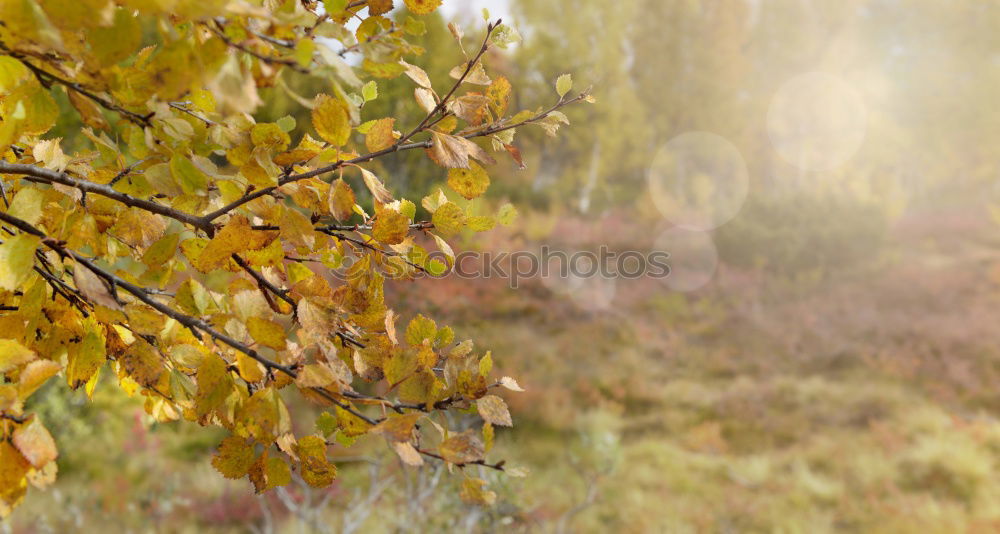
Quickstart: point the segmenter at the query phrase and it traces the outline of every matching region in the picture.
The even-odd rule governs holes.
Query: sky
[[[507,0],[445,0],[440,8],[448,19],[456,16],[465,17],[472,15],[478,16],[484,6],[490,11],[491,19],[502,18],[510,18],[510,2]]]

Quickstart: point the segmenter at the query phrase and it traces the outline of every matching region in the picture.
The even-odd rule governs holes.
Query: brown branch
[[[420,148],[430,148],[433,143],[429,140],[424,141],[393,145],[384,149],[366,154],[347,160],[339,160],[326,166],[302,173],[284,176],[278,180],[278,185],[256,190],[204,216],[203,222],[208,223],[251,201],[271,194],[282,186],[294,182],[314,177],[334,171],[346,165],[354,165],[367,162],[390,153]],[[506,130],[542,120],[554,111],[587,98],[589,94],[585,92],[572,99],[562,100],[547,110],[519,122],[496,126],[497,123],[482,130],[466,133],[460,136],[468,139],[486,136]]]
[[[431,274],[424,267],[406,258],[401,254],[392,250],[385,250],[359,239],[352,238],[343,234],[321,227],[316,230],[342,241],[346,241],[383,255],[387,257],[397,257],[408,265],[427,274]]]
[[[87,89],[80,84],[60,77],[32,64],[24,56],[5,48],[10,56],[18,60],[30,70],[46,87],[53,82],[61,85],[95,102],[106,109],[120,114],[135,124],[145,127],[151,125],[150,119],[151,115],[144,116],[126,109],[106,98],[102,97]]]
[[[213,338],[224,343],[254,359],[269,369],[276,369],[294,376],[294,372],[289,367],[270,360],[262,356],[254,350],[229,336],[218,331],[201,319],[181,313],[156,300],[141,287],[133,284],[97,266],[92,260],[64,247],[61,243],[49,237],[29,223],[0,211],[0,219],[14,226],[27,233],[43,238],[42,243],[59,253],[70,257],[106,281],[114,287],[120,287],[145,304],[192,330],[201,330]]]
[[[492,33],[500,24],[502,19],[498,19],[496,22],[488,25],[486,35],[478,52],[472,60],[468,61],[465,70],[453,85],[449,91],[413,130],[399,139],[396,144],[403,144],[414,135],[422,131],[427,125],[428,121],[438,113],[444,110],[447,103],[471,72],[475,66],[488,49],[489,39]]]
[[[219,20],[215,20],[215,26],[205,23],[201,24],[229,46],[248,54],[267,64],[286,66],[297,72],[304,73],[309,73],[310,71],[299,64],[296,60],[292,59],[276,57],[262,54],[243,44],[234,41],[224,34],[224,27]]]
[[[27,233],[43,238],[42,243],[61,254],[70,257],[115,287],[120,287],[139,300],[191,330],[201,330],[213,338],[247,355],[263,365],[267,370],[278,370],[293,378],[297,376],[296,371],[292,368],[267,359],[248,346],[216,330],[202,320],[179,312],[152,298],[144,289],[100,268],[91,260],[71,250],[65,248],[57,241],[49,237],[29,223],[0,211],[0,219]],[[310,388],[324,398],[373,425],[381,421],[373,419],[354,409],[347,404],[340,401],[321,388]]]
[[[209,126],[216,125],[217,123],[185,107],[189,102],[169,102],[168,105],[172,108],[176,109],[193,117],[203,122]]]
[[[16,415],[5,413],[0,413],[0,419],[6,419],[12,421],[16,423],[21,424],[25,423],[30,417],[26,415]]]
[[[74,178],[65,173],[26,164],[17,164],[0,161],[0,173],[30,176],[52,183],[56,183],[76,188],[83,192],[96,194],[115,200],[131,207],[135,207],[180,221],[213,235],[214,229],[210,223],[202,218],[158,203],[129,195],[118,191],[106,184],[99,184],[82,179]]]
[[[490,464],[484,460],[476,460],[476,461],[461,463],[455,463],[454,465],[460,468],[470,465],[477,465],[501,471],[505,471],[504,466],[506,462],[503,460],[494,464]],[[444,457],[436,453],[420,448],[416,448],[417,452],[426,456],[448,462]]]
[[[355,224],[351,225],[335,224],[328,224],[315,227],[314,230],[319,231],[323,231],[327,230],[334,231],[359,231],[363,230],[368,231],[372,230],[372,225],[368,224]],[[417,230],[434,229],[434,224],[429,221],[422,221],[409,224],[409,229]],[[254,225],[250,227],[255,230],[279,230],[278,225]]]
[[[296,303],[288,294],[288,291],[277,287],[266,279],[261,273],[253,269],[251,265],[238,255],[234,253],[231,258],[258,283],[261,288],[272,293],[292,306],[294,311]]]
[[[137,167],[151,158],[144,158],[136,162],[127,166],[123,169],[114,177],[107,183],[108,186],[112,186],[123,178],[127,176],[133,172]]]

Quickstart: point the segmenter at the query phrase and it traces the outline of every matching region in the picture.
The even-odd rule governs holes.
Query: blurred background
[[[60,532],[105,524],[108,531],[217,532],[934,532],[1000,532],[1000,173],[996,160],[1000,137],[1000,3],[980,0],[588,0],[472,2],[445,0],[443,13],[429,18],[422,45],[437,52],[413,60],[438,80],[460,59],[445,24],[456,19],[473,41],[484,31],[480,8],[517,26],[524,42],[487,60],[515,86],[511,108],[534,108],[553,102],[555,77],[572,72],[577,90],[593,85],[598,104],[567,109],[571,124],[553,139],[537,128],[517,132],[526,170],[505,161],[493,169],[487,203],[514,202],[522,214],[514,226],[467,238],[455,251],[564,250],[669,251],[670,278],[532,278],[513,291],[505,280],[448,278],[387,286],[404,318],[419,309],[454,326],[458,337],[492,350],[499,372],[515,376],[528,392],[509,396],[516,427],[498,432],[495,455],[532,471],[525,479],[484,474],[500,497],[492,509],[464,505],[448,487],[459,481],[438,468],[404,469],[378,438],[339,461],[341,480],[322,493],[298,484],[258,498],[246,481],[227,482],[210,467],[208,457],[221,436],[191,424],[156,425],[112,383],[98,388],[92,403],[58,386],[32,398],[60,442],[59,481],[49,490],[32,494],[4,527],[19,532]],[[381,163],[380,175],[398,195],[419,198],[441,185],[445,174],[420,154],[400,154]],[[372,117],[393,114],[402,123],[420,121],[407,83],[381,84]],[[305,111],[284,91],[265,92],[260,121]],[[304,96],[322,92],[323,81],[302,79],[293,89]],[[296,428],[311,429],[310,406],[299,406]],[[72,142],[77,126],[67,123],[59,133]]]

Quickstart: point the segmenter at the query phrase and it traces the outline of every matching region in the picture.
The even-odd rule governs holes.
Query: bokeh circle
[[[654,250],[667,253],[671,255],[667,262],[670,267],[669,275],[659,280],[671,289],[680,292],[692,292],[711,282],[719,263],[718,251],[710,232],[671,227],[659,235],[654,246]]]
[[[728,222],[737,214],[747,197],[749,182],[747,165],[738,148],[722,136],[708,132],[692,131],[675,137],[665,144],[655,153],[647,174],[649,192],[656,207],[664,218],[679,227],[694,230],[710,230]]]
[[[792,78],[781,86],[772,98],[767,117],[767,132],[773,146],[783,160],[800,169],[810,171],[828,171],[841,166],[854,156],[861,147],[867,132],[867,109],[861,94],[852,86],[837,76],[821,72],[809,72]]]

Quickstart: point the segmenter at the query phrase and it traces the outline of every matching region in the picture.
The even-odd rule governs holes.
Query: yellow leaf
[[[393,133],[394,118],[383,118],[373,122],[369,129],[365,139],[366,146],[369,152],[375,152],[387,148],[393,144],[396,139]]]
[[[137,338],[129,347],[119,360],[128,375],[139,384],[148,387],[152,387],[156,385],[165,369],[161,359],[155,348],[143,339]]]
[[[447,461],[454,464],[463,464],[483,460],[485,452],[481,443],[471,430],[467,430],[461,433],[454,434],[439,445],[439,454]]]
[[[265,375],[261,365],[254,359],[241,352],[236,354],[236,364],[240,375],[245,381],[253,383],[262,381]]]
[[[2,440],[0,444],[0,497],[8,507],[13,507],[23,498],[27,485],[26,476],[31,466],[27,459],[8,441]]]
[[[371,429],[371,432],[381,434],[391,441],[410,441],[413,437],[413,430],[417,422],[423,415],[418,412],[401,415],[397,415],[391,416]]]
[[[403,242],[409,230],[410,219],[396,211],[389,209],[384,209],[379,212],[372,229],[372,236],[378,241],[388,245],[395,245]]]
[[[318,436],[306,436],[299,440],[297,450],[300,462],[302,478],[312,487],[323,488],[330,485],[337,475],[336,466],[330,463],[326,456],[326,442]]]
[[[203,417],[222,404],[232,391],[233,381],[227,369],[227,363],[219,356],[215,354],[210,354],[205,356],[196,373],[197,391],[195,398],[195,411],[199,418]]]
[[[497,218],[499,223],[505,226],[510,226],[516,218],[518,214],[516,207],[509,203],[502,205],[498,213]]]
[[[20,290],[31,274],[34,263],[34,253],[41,241],[40,237],[22,233],[5,239],[0,246],[0,289],[11,291]]]
[[[484,378],[488,376],[492,370],[493,362],[491,352],[487,350],[487,353],[480,359],[479,364],[479,375]]]
[[[280,433],[281,413],[280,401],[274,389],[266,388],[257,391],[248,399],[244,403],[240,412],[240,417],[252,436],[261,443],[272,443]]]
[[[119,214],[114,226],[108,232],[132,247],[148,247],[161,237],[167,226],[167,220],[163,217],[139,208],[130,208]]]
[[[366,186],[369,190],[376,201],[385,204],[391,203],[393,199],[391,194],[385,187],[375,174],[363,168],[360,168]]]
[[[404,463],[411,466],[418,466],[423,465],[424,461],[420,454],[411,443],[397,441],[392,443],[393,449],[399,456]]]
[[[460,136],[454,136],[431,130],[432,138],[432,146],[428,149],[428,153],[434,162],[444,167],[451,168],[469,168],[469,158],[471,157],[489,165],[494,164],[495,160],[473,141]]]
[[[238,215],[232,217],[228,223],[210,240],[203,250],[192,263],[200,272],[206,272],[223,267],[229,262],[232,254],[252,250],[259,250],[271,243],[277,236],[279,232],[253,230],[245,217]]]
[[[419,313],[415,318],[411,320],[406,329],[406,339],[408,344],[415,347],[423,345],[425,340],[432,342],[435,338],[437,331],[437,327],[435,321],[425,317]]]
[[[512,420],[507,405],[503,399],[494,395],[487,395],[477,400],[477,407],[482,418],[489,423],[499,426],[512,426]]]
[[[443,0],[405,0],[405,3],[408,9],[412,12],[419,15],[429,14],[438,8],[441,4]]]
[[[80,115],[81,119],[85,125],[95,129],[104,130],[110,130],[110,126],[103,114],[100,107],[92,100],[75,91],[67,91],[70,102]]]
[[[8,95],[0,101],[0,115],[15,128],[18,133],[29,135],[41,135],[48,131],[54,124],[59,115],[59,107],[49,92],[37,84],[26,83],[19,86]]]
[[[511,85],[505,76],[498,76],[491,84],[487,90],[486,94],[489,104],[490,109],[497,118],[502,117],[507,111],[511,89]]]
[[[261,493],[272,488],[289,484],[291,481],[291,472],[289,466],[283,459],[276,457],[270,457],[266,449],[253,465],[249,472],[249,477],[255,488],[256,493]]]
[[[41,359],[30,362],[20,373],[18,387],[18,395],[22,400],[26,399],[42,385],[46,381],[57,373],[63,367],[55,361]]]
[[[160,267],[174,257],[180,237],[180,233],[174,233],[164,236],[150,246],[145,252],[141,258],[142,262],[149,267],[156,268]]]
[[[473,199],[483,194],[487,189],[490,184],[490,179],[484,168],[471,160],[469,169],[457,168],[448,169],[448,185],[455,191],[467,199]]]
[[[73,275],[74,281],[78,290],[90,301],[96,305],[100,305],[115,310],[121,310],[122,306],[118,302],[111,293],[108,284],[100,277],[83,264],[77,263],[74,268]]]
[[[276,350],[284,350],[286,347],[286,340],[287,336],[282,326],[272,321],[258,317],[249,317],[246,323],[247,328],[252,338],[258,343]]]
[[[436,376],[433,371],[426,369],[421,369],[403,382],[399,387],[399,399],[406,402],[425,403],[429,403],[438,400],[441,392],[444,388],[444,384]]]
[[[400,59],[399,63],[405,68],[404,73],[421,87],[432,91],[432,87],[431,82],[426,72],[420,67],[408,63]]]
[[[337,421],[339,429],[348,437],[353,437],[366,434],[373,426],[362,419],[342,408],[337,405],[336,410]]]
[[[327,365],[321,363],[307,364],[300,370],[295,380],[296,385],[303,388],[314,387],[323,388],[335,382],[337,378],[335,374]]]
[[[107,358],[104,341],[95,331],[90,331],[83,338],[80,343],[76,344],[75,350],[70,349],[66,374],[67,382],[70,388],[75,389],[89,381],[95,374]]]
[[[493,82],[486,73],[482,62],[476,62],[464,79],[463,82],[481,85],[489,85]],[[468,61],[454,67],[449,73],[449,76],[457,80],[461,78],[468,65]]]
[[[260,123],[254,125],[251,129],[251,142],[256,146],[263,146],[267,148],[275,148],[280,151],[285,149],[291,141],[289,135],[280,128],[277,124],[271,123]]]
[[[189,158],[175,153],[171,158],[169,166],[174,180],[185,194],[194,195],[202,195],[206,194],[209,180],[208,176],[193,164]]]
[[[310,219],[298,210],[287,206],[283,209],[279,224],[280,234],[283,239],[292,244],[313,250],[317,235]]]
[[[571,90],[573,85],[572,78],[570,74],[563,74],[558,77],[556,83],[556,87],[558,95],[562,98],[565,94]]]
[[[62,151],[60,144],[61,138],[55,138],[38,142],[32,149],[32,154],[35,159],[43,163],[44,167],[50,169],[62,172],[70,162],[70,158]]]
[[[340,147],[347,143],[351,131],[349,110],[347,104],[341,99],[324,94],[317,96],[316,104],[312,112],[312,123],[320,137],[332,145]]]
[[[166,322],[166,317],[154,309],[146,305],[138,303],[133,303],[126,306],[124,310],[129,320],[129,325],[137,334],[144,335],[158,336],[162,330]]]
[[[421,87],[417,87],[414,92],[415,99],[422,110],[426,113],[431,113],[437,105],[433,92],[431,90]]]
[[[351,217],[356,200],[354,193],[350,186],[342,179],[339,178],[330,185],[328,196],[328,204],[331,214],[339,221],[345,221]]]
[[[33,187],[25,187],[16,194],[7,209],[8,214],[23,220],[30,224],[35,225],[41,220],[44,197],[44,193]]]
[[[40,468],[57,458],[58,454],[55,443],[52,437],[36,416],[28,423],[17,428],[13,434],[12,443],[34,468]]]
[[[432,221],[438,231],[445,236],[450,236],[459,232],[465,225],[465,213],[460,207],[451,202],[447,202],[436,209],[432,216]]]
[[[98,59],[103,66],[109,66],[119,62],[130,56],[138,49],[142,39],[142,30],[138,20],[129,9],[119,8],[115,12],[112,26],[106,27],[95,27],[90,30],[87,40]]]
[[[521,392],[525,391],[517,382],[513,377],[505,376],[500,379],[500,385],[509,390],[514,391]]]
[[[485,506],[492,506],[496,501],[497,496],[495,492],[486,489],[486,483],[484,480],[472,477],[463,479],[462,489],[460,493],[460,498],[465,502],[471,504],[477,504]]]
[[[0,373],[5,373],[35,359],[36,355],[33,351],[25,347],[15,340],[9,339],[0,339]]]
[[[237,479],[246,475],[253,464],[254,460],[253,448],[248,444],[246,439],[235,436],[231,436],[224,439],[219,446],[217,454],[213,456],[211,463],[224,477],[231,479]]]

